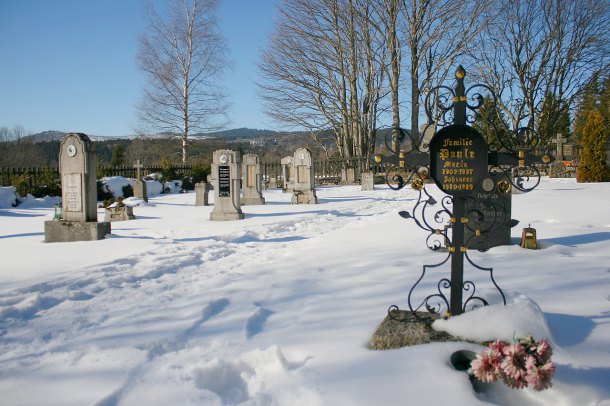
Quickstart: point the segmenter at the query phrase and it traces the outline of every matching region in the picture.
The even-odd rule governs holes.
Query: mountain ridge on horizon
[[[265,129],[255,129],[244,127],[203,133],[194,133],[189,136],[197,139],[208,138],[237,139],[244,139],[264,136],[266,135],[289,134],[298,134],[303,132],[297,131],[280,131]],[[30,140],[35,143],[40,142],[49,142],[63,139],[69,132],[54,130],[48,130],[29,135],[23,138]],[[158,134],[140,135],[133,134],[120,136],[86,135],[93,141],[101,141],[117,139],[155,138],[161,138],[169,136],[171,134],[157,133]]]

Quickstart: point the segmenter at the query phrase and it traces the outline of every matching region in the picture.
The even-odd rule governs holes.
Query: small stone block
[[[133,212],[133,208],[130,206],[119,206],[117,207],[110,207],[105,209],[105,214],[104,221],[108,222],[119,221],[123,221],[132,220],[136,218]]]

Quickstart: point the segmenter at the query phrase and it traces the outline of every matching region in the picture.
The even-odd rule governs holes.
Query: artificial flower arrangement
[[[489,344],[482,354],[477,354],[475,359],[471,361],[469,373],[481,381],[490,383],[500,379],[509,387],[521,389],[530,385],[539,392],[552,386],[551,380],[555,371],[555,364],[551,361],[552,349],[547,340],[536,341],[529,335],[510,343],[498,340]]]

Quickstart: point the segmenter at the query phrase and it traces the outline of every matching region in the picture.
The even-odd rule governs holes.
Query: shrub
[[[30,192],[30,188],[29,184],[30,180],[30,176],[28,172],[23,173],[23,174],[16,176],[11,179],[11,186],[15,187],[18,196],[25,197]]]
[[[43,172],[38,181],[38,185],[32,188],[31,193],[34,197],[39,198],[47,196],[61,196],[62,193],[61,188],[61,184],[60,180],[56,177],[55,173],[47,167],[45,167]]]
[[[199,160],[193,164],[192,169],[192,179],[191,181],[193,184],[201,182],[205,182],[210,171],[210,164],[202,160]]]
[[[96,182],[97,194],[97,198],[98,202],[100,200],[105,201],[111,198],[114,199],[114,195],[109,191],[107,187],[102,181],[98,179]]]
[[[134,188],[130,185],[127,185],[122,187],[123,197],[128,198],[134,196],[133,189]]]
[[[165,156],[161,158],[162,176],[164,180],[171,180],[175,178],[175,172],[173,168],[172,167],[172,163],[170,159]]]
[[[609,173],[609,169],[606,161],[607,157],[606,146],[607,131],[603,119],[602,115],[598,110],[594,110],[589,113],[585,126],[582,131],[582,141],[583,147],[582,158],[577,171],[577,182],[601,182],[608,181]]]

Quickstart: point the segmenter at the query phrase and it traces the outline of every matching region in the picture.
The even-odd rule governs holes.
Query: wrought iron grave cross
[[[467,307],[479,304],[488,305],[487,300],[475,294],[476,288],[474,282],[464,279],[464,267],[465,261],[477,269],[488,273],[492,284],[499,292],[505,305],[506,301],[504,294],[494,279],[493,269],[476,265],[468,255],[467,249],[472,239],[484,238],[485,234],[504,226],[513,227],[519,221],[503,218],[501,222],[494,214],[490,215],[475,207],[492,194],[509,194],[512,187],[524,193],[532,190],[540,183],[540,173],[537,166],[541,161],[548,162],[548,157],[541,158],[530,153],[538,143],[538,138],[532,129],[520,128],[511,132],[497,128],[493,121],[488,120],[495,138],[493,146],[474,128],[469,125],[475,122],[477,112],[485,102],[484,92],[492,103],[491,110],[495,110],[496,99],[493,91],[486,85],[476,84],[466,89],[464,85],[465,69],[460,65],[455,73],[456,87],[438,86],[428,92],[425,105],[429,123],[422,133],[426,134],[428,128],[439,128],[427,145],[423,138],[413,137],[407,130],[395,129],[389,134],[392,140],[386,140],[386,146],[394,155],[390,157],[375,156],[375,161],[388,160],[393,166],[386,172],[386,182],[392,189],[399,190],[408,184],[420,194],[412,212],[400,211],[402,218],[413,219],[419,227],[429,232],[426,242],[430,250],[439,251],[444,242],[448,252],[446,258],[438,264],[424,265],[420,277],[410,290],[408,298],[409,309],[414,313],[423,306],[430,312],[440,313],[443,307],[454,316],[463,313]],[[428,295],[417,305],[412,303],[412,295],[428,270],[446,264],[450,260],[451,269],[450,278],[443,278],[437,283],[438,292]],[[448,194],[442,200],[442,208],[436,209],[436,201],[425,188],[425,180],[432,179],[441,190]],[[399,308],[393,304],[388,311],[390,315]],[[409,151],[399,150],[394,146],[405,146]],[[477,246],[481,252],[488,249],[483,245]],[[463,292],[470,293],[464,301]],[[449,289],[449,299],[445,293]],[[467,237],[466,228],[470,231]]]

